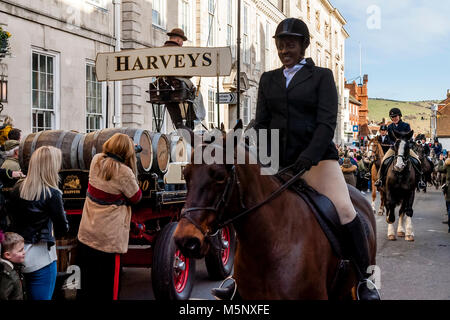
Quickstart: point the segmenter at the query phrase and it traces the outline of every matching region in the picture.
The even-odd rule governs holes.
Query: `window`
[[[216,118],[215,113],[215,106],[216,106],[215,102],[215,98],[216,94],[215,91],[210,89],[209,91],[208,89],[208,128],[213,128],[215,122],[214,122]]]
[[[32,132],[55,129],[57,127],[56,123],[57,99],[55,90],[56,86],[56,62],[57,56],[42,53],[33,51],[32,54]]]
[[[164,30],[166,21],[165,21],[166,1],[167,0],[153,0],[152,7],[152,24],[162,28],[163,28]]]
[[[248,18],[248,6],[244,4],[243,17],[243,45],[244,55],[243,57],[244,63],[249,64],[250,62],[250,58],[249,41],[249,37]]]
[[[209,21],[208,19],[209,34],[208,39],[207,46],[215,46],[215,37],[216,39],[215,30],[215,13],[216,1],[218,0],[208,0],[208,13]]]
[[[270,32],[271,32],[270,28],[270,24],[269,21],[266,21],[265,34],[265,69],[268,70],[269,70],[271,66],[270,61],[270,50],[271,36]]]
[[[103,107],[103,96],[102,83],[96,80],[95,67],[93,64],[86,64],[86,131],[87,133],[98,130],[104,128]]]
[[[258,14],[256,17],[256,23],[255,42],[255,68],[256,70],[260,70],[261,62],[261,50],[260,39],[262,32],[261,33],[260,21],[260,17]]]
[[[180,11],[181,15],[180,19],[181,23],[181,27],[185,33],[186,37],[190,40],[191,40],[191,22],[192,18],[190,1],[188,0],[181,0],[181,9]]]
[[[246,96],[243,97],[242,112],[242,118],[243,124],[244,126],[248,125],[248,124],[250,120],[250,97]]]
[[[228,11],[227,14],[227,46],[230,46],[232,49],[232,53],[233,57],[235,56],[234,49],[235,48],[233,38],[233,0],[227,0]]]

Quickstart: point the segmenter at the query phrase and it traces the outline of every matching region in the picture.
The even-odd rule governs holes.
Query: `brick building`
[[[363,76],[363,84],[358,84],[354,81],[351,83],[346,83],[344,87],[350,90],[350,96],[353,96],[361,104],[359,108],[358,115],[358,124],[360,127],[364,125],[368,125],[368,90],[367,86],[368,82],[368,76],[367,74]]]

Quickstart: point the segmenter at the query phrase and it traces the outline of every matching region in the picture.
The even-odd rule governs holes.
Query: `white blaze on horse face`
[[[404,160],[403,162],[403,157],[405,150],[406,142],[402,140],[401,139],[398,149],[398,155],[396,163],[394,167],[395,170],[396,168],[396,171],[401,171],[404,169],[405,165]]]

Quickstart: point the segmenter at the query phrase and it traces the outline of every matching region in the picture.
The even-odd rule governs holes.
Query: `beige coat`
[[[100,204],[86,197],[79,229],[78,234],[79,241],[97,250],[110,253],[126,253],[128,248],[129,233],[131,216],[131,207],[128,205],[104,204]],[[105,181],[99,177],[99,168],[96,167],[96,163],[102,159],[105,154],[102,153],[95,155],[90,166],[89,179],[91,194],[94,194],[94,187],[96,192],[95,197],[103,196],[118,197],[121,195],[128,201],[137,202],[141,199],[141,192],[138,185],[137,180],[132,171],[128,166],[121,164],[119,174],[115,175],[110,181]]]
[[[354,165],[347,165],[345,164],[341,166],[341,169],[343,173],[346,183],[351,185],[355,187],[356,185],[356,178],[355,173],[357,169],[358,168]]]

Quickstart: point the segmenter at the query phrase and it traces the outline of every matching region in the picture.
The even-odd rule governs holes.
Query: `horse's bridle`
[[[243,194],[241,188],[241,186],[235,165],[233,165],[230,174],[227,179],[227,183],[223,192],[214,206],[197,207],[183,208],[180,217],[186,219],[196,227],[202,234],[206,238],[214,238],[222,228],[243,216],[255,210],[269,202],[284,191],[291,185],[298,180],[299,177],[306,171],[305,169],[301,170],[274,192],[267,198],[259,203],[247,209],[246,208],[243,202]],[[210,230],[204,231],[202,227],[190,216],[190,213],[198,211],[212,211],[218,214],[217,219],[218,221],[214,231]],[[229,205],[235,184],[238,188],[241,208],[246,209],[242,212],[227,220],[221,222],[224,210]],[[282,174],[293,167],[293,165],[280,170],[277,174]]]

